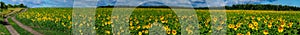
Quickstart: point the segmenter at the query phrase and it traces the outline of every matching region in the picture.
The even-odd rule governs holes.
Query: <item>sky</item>
[[[173,4],[169,6],[185,6],[202,7],[208,7],[206,6],[211,5],[208,0],[170,0],[172,1],[164,0],[156,0],[158,1],[150,0],[0,0],[1,1],[6,3],[7,4],[20,4],[22,3],[29,7],[33,7],[31,8],[38,7],[72,7],[77,5],[92,6],[104,6],[113,5],[117,5],[117,1],[118,2],[121,2],[119,3],[118,4],[126,4],[130,6],[131,5],[149,6],[157,6],[164,5],[168,3],[172,3]],[[284,5],[295,6],[300,7],[300,0],[224,0],[219,3],[223,3],[221,4],[213,4],[216,5],[224,5],[228,6],[236,4],[269,4],[280,5]],[[150,2],[143,2],[145,1],[152,1]],[[135,2],[141,2],[139,3],[133,3]],[[81,3],[85,3],[87,4],[79,4]],[[81,1],[85,1],[86,2],[81,2]],[[79,1],[80,3],[78,3]],[[189,5],[190,4],[192,5]]]

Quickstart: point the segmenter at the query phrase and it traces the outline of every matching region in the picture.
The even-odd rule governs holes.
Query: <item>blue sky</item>
[[[10,4],[18,4],[22,3],[30,7],[72,7],[74,3],[75,0],[0,0],[3,2]],[[284,5],[295,6],[300,7],[300,0],[224,0],[224,4],[222,5],[226,5],[241,4],[271,4],[280,5]],[[188,2],[191,2],[192,6],[195,7],[206,7],[208,5],[206,0],[188,0]],[[116,4],[117,0],[95,0],[97,4],[97,6],[101,6],[114,5]],[[151,6],[164,5],[165,2],[148,2],[146,3],[139,4],[142,6]],[[175,5],[187,6],[189,5],[185,5],[180,2],[173,2],[177,0],[175,0],[173,1],[166,1],[166,2],[170,2],[179,3]],[[147,1],[145,0],[129,0],[132,1]],[[123,3],[130,3],[128,4],[132,5],[130,4],[135,5],[137,4],[126,2]],[[82,2],[85,3],[92,3],[90,2]],[[79,0],[82,1],[86,1],[84,0]],[[179,0],[177,1],[181,1],[183,0]],[[123,0],[119,0],[121,1]]]

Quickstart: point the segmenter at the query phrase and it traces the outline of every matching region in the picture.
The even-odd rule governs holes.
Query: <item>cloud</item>
[[[143,2],[141,1],[148,1],[146,0],[129,0],[131,1],[121,0],[117,1],[115,0],[111,1],[107,0],[102,0],[105,2],[99,4],[110,4],[115,5],[116,2],[122,2],[120,4],[134,5],[149,6],[161,5],[170,4],[168,3],[175,4],[172,6],[189,6],[189,4],[192,4],[192,6],[197,7],[205,7],[209,5],[213,5],[207,2],[208,1],[212,1],[210,0],[189,0],[190,3],[185,3],[186,0],[173,0],[169,1],[165,0],[160,0],[160,3],[159,1],[157,2],[152,2],[156,0],[152,0],[151,2]],[[218,5],[223,6],[227,5],[240,4],[259,4],[269,2],[273,2],[278,0],[221,0],[221,2],[218,2],[221,4],[212,4],[214,5]],[[130,3],[131,2],[137,2],[137,3]],[[138,2],[141,2],[143,3],[138,3]],[[164,2],[161,2],[162,1]]]
[[[97,7],[97,2],[99,1],[95,0],[74,0],[74,5],[72,6],[77,7]]]
[[[73,6],[72,3],[73,5],[73,0],[64,0],[67,2],[65,2],[61,0],[1,0],[4,2],[10,4],[22,4],[20,3],[27,5],[25,6],[34,7],[68,7]]]
[[[115,5],[118,3],[116,2],[120,2],[117,4],[135,5],[147,6],[158,5],[163,5],[167,4],[173,6],[186,6],[201,7],[205,7],[209,5],[212,5],[206,1],[209,1],[207,0],[157,0],[159,1],[153,0],[99,0],[97,1],[93,0],[95,1],[79,2],[75,2],[76,4],[81,3],[93,3],[98,4],[95,6],[102,6]],[[84,1],[82,0],[2,0],[3,2],[13,4],[18,4],[22,3],[30,7],[72,7],[74,3],[74,1]],[[221,5],[226,5],[241,4],[257,4],[266,3],[270,3],[278,1],[279,0],[224,0],[222,3],[224,4],[218,4]],[[94,6],[93,4],[81,4],[79,5],[90,6]],[[144,1],[151,1],[149,2],[142,2]],[[186,2],[190,2],[191,3],[186,3]],[[210,1],[212,0],[208,0]],[[95,3],[96,2],[98,3]]]
[[[14,2],[16,2],[16,0],[11,0]]]

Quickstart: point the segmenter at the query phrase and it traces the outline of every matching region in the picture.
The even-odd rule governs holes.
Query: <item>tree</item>
[[[16,5],[14,4],[15,5],[9,4],[6,5],[4,2],[0,2],[0,7],[1,9],[14,8],[26,8],[28,7],[23,4]]]
[[[19,7],[21,8],[25,8],[27,7],[23,4],[20,4]]]
[[[19,6],[17,5],[13,5],[13,8],[17,8]]]
[[[7,5],[8,8],[12,8],[13,6],[10,4]]]
[[[4,2],[0,2],[0,8],[3,9],[7,9],[7,7],[5,3]]]

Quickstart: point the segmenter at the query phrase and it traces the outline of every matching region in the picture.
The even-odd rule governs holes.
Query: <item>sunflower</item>
[[[140,29],[140,25],[138,25],[136,29],[136,30]]]
[[[110,31],[105,31],[105,33],[110,34]]]
[[[143,29],[148,28],[148,25],[143,25],[142,27]]]
[[[134,22],[137,24],[139,24],[139,21]]]
[[[263,30],[263,34],[266,34],[264,35],[269,34],[267,30]]]
[[[259,21],[262,19],[259,17],[256,19]]]
[[[140,35],[142,35],[142,32],[137,33]]]
[[[292,27],[293,23],[291,21],[288,25],[288,29],[290,27]]]
[[[133,30],[134,28],[134,26],[130,26],[130,30]]]
[[[164,26],[164,28],[166,31],[170,31],[169,27],[168,26]]]
[[[68,16],[68,20],[71,20],[71,16]]]
[[[178,21],[178,19],[175,19],[175,21]]]
[[[164,23],[168,23],[168,20],[163,20],[160,22]]]
[[[207,31],[210,32],[211,32],[211,30]]]
[[[228,27],[230,28],[234,28],[235,27],[234,24],[229,24]]]
[[[264,20],[264,23],[267,23],[267,20]]]
[[[71,29],[72,26],[68,26],[68,29]],[[99,28],[95,28],[93,29],[97,29]]]
[[[251,31],[250,33],[248,30],[247,35],[251,35]]]
[[[145,30],[144,33],[149,33],[149,31],[147,30]]]
[[[109,25],[113,22],[110,21],[108,21],[107,24]]]
[[[253,19],[256,17],[254,16],[250,17]]]
[[[151,17],[149,20],[148,18],[148,21],[152,21]]]
[[[209,27],[209,22],[205,22],[205,26],[208,27]]]
[[[281,20],[280,26],[283,27],[285,26],[285,23],[282,21]]]
[[[254,27],[255,26],[258,26],[258,22],[253,22]]]
[[[239,28],[236,26],[235,25],[234,30],[237,30]]]
[[[172,30],[172,34],[175,35],[177,34],[176,30]]]
[[[242,23],[238,23],[237,25],[236,23],[236,27],[240,27]]]
[[[162,16],[160,16],[160,20],[163,20],[165,18]]]
[[[213,19],[213,22],[216,22],[218,20],[215,16]]]
[[[252,29],[254,29],[254,26],[252,24],[248,24],[248,27]]]
[[[284,28],[283,27],[279,27],[278,30],[278,32],[283,32],[284,30]]]
[[[241,33],[237,33],[237,35],[244,35]]]
[[[153,25],[149,23],[147,26],[148,26],[147,29],[151,28],[152,26]]]
[[[268,21],[271,23],[275,21],[273,20]]]
[[[271,30],[272,24],[273,23],[269,23],[268,25],[268,29],[269,27]]]
[[[129,18],[129,20],[132,20],[132,18]]]
[[[132,22],[131,20],[129,23],[129,24],[131,27],[133,23]]]
[[[170,34],[170,31],[167,31],[167,34]]]

